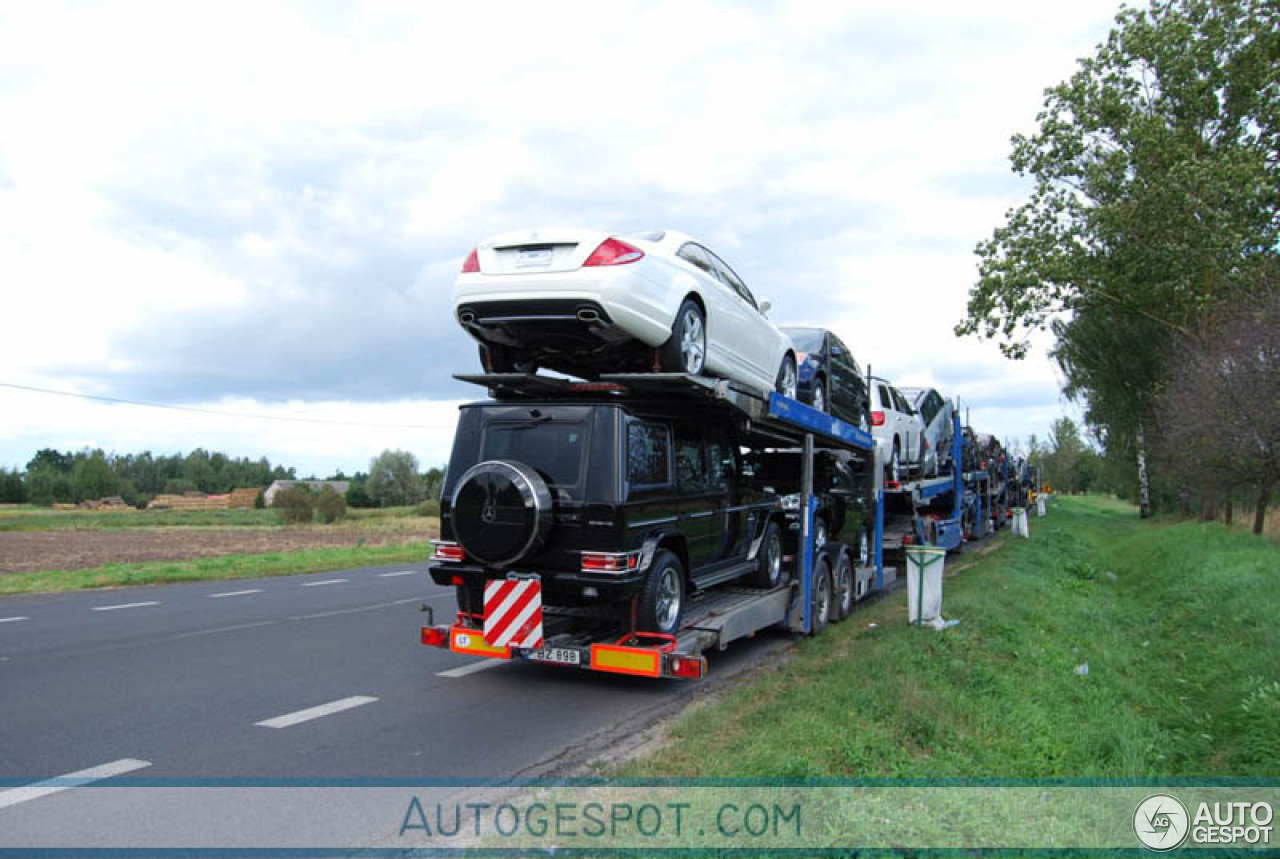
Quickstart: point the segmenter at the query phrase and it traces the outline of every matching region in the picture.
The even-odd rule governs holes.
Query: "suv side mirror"
[[[772,306],[771,301],[767,299],[761,299],[758,306],[759,311],[762,315],[766,315]]]

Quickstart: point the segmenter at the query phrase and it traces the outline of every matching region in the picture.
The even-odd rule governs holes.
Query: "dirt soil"
[[[435,533],[430,532],[318,528],[314,527],[256,529],[255,528],[173,528],[100,531],[0,532],[0,573],[55,569],[76,570],[109,563],[178,560],[234,554],[259,554],[323,548],[355,547],[363,537],[365,546],[379,546],[423,542]]]

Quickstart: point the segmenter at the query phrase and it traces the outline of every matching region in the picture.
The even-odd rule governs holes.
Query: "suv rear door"
[[[726,530],[724,511],[728,504],[728,484],[724,481],[712,481],[708,467],[708,457],[703,428],[698,424],[681,424],[674,425],[674,469],[681,531],[684,535],[689,556],[691,578],[695,571],[717,563],[723,559],[723,542]]]

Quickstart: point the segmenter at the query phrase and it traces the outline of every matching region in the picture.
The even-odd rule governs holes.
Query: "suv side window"
[[[880,408],[890,410],[896,410],[896,405],[893,399],[890,395],[889,390],[885,384],[878,384],[876,387],[879,393]]]
[[[704,489],[707,485],[707,474],[705,453],[701,436],[677,430],[675,450],[676,483],[678,488],[684,490]]]
[[[735,455],[735,447],[717,435],[707,442],[708,470],[709,483],[713,488],[722,489],[737,477],[737,465]]]
[[[630,421],[627,426],[627,482],[634,488],[667,485],[670,481],[670,439],[667,426],[659,423],[638,421]]]
[[[909,415],[915,414],[914,410],[901,394],[895,388],[890,388],[891,392],[893,396],[896,410],[904,414]]]
[[[926,424],[931,424],[937,413],[937,406],[935,402],[936,396],[932,391],[926,393],[920,402],[920,411],[924,419]]]

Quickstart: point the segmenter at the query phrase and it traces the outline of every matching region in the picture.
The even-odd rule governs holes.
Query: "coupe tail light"
[[[439,647],[446,647],[448,635],[446,628],[432,627],[421,627],[421,643],[426,646]]]
[[[871,422],[872,426],[882,426],[885,422],[885,413],[882,411],[871,411]]]
[[[611,553],[582,552],[581,570],[585,572],[624,572],[638,569],[640,554],[637,550],[636,552]]]
[[[640,249],[615,238],[609,238],[600,244],[584,263],[584,267],[609,266],[627,264],[640,260],[645,255]]]
[[[464,262],[461,271],[463,273],[480,273],[480,266],[478,260],[478,253],[477,249],[473,249]]]
[[[435,549],[435,559],[440,561],[453,562],[462,562],[465,558],[465,554],[460,544],[455,542],[439,540],[433,540],[433,545]]]

